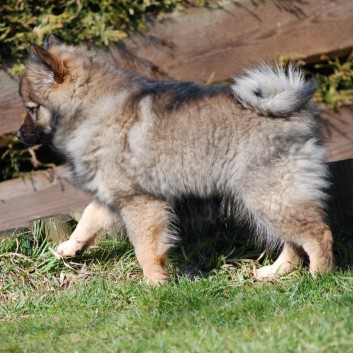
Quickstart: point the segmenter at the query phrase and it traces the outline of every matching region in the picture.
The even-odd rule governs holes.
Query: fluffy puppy
[[[302,72],[290,66],[286,69],[261,66],[233,79],[230,85],[201,85],[193,82],[173,81],[154,81],[122,69],[105,57],[81,48],[61,44],[54,36],[46,38],[44,47],[31,46],[30,58],[20,84],[20,93],[29,113],[17,136],[25,143],[49,143],[66,158],[72,170],[73,180],[78,187],[91,194],[94,200],[85,210],[79,223],[69,240],[59,245],[58,251],[63,257],[74,256],[87,248],[101,228],[110,227],[120,219],[124,224],[146,278],[149,282],[160,283],[167,280],[166,253],[176,240],[176,233],[173,229],[173,202],[184,197],[220,197],[232,203],[235,217],[246,219],[255,227],[258,239],[270,245],[283,244],[282,252],[274,264],[261,268],[256,275],[263,278],[292,271],[301,260],[305,251],[310,258],[310,273],[324,272],[332,268],[332,234],[323,217],[327,184],[327,169],[324,162],[325,151],[320,142],[319,127],[309,103],[315,89],[314,84],[305,81]]]

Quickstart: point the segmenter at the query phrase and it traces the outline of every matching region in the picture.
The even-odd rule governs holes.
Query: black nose
[[[16,136],[20,141],[22,137],[22,134],[20,130],[18,132],[17,130]]]

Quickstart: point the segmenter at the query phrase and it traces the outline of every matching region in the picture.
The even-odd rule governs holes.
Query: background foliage
[[[181,9],[186,6],[206,5],[211,1],[205,0],[140,0],[136,1],[126,0],[48,0],[37,1],[21,0],[7,0],[0,8],[0,43],[0,64],[19,64],[26,58],[29,43],[35,42],[39,45],[47,34],[54,33],[67,43],[76,44],[82,41],[97,45],[107,46],[110,42],[120,40],[133,30],[142,30],[151,16],[159,16],[176,9]]]
[[[315,76],[319,83],[319,85],[316,96],[316,99],[327,104],[332,108],[336,109],[345,104],[351,104],[353,96],[353,51],[347,58],[343,59],[336,58],[332,60],[325,56],[323,56],[324,61],[315,65],[314,64],[314,69],[318,71]]]

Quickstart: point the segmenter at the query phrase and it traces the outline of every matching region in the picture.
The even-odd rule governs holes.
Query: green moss
[[[121,0],[117,1],[111,0],[45,0],[39,1],[17,0],[9,0],[0,7],[0,51],[0,65],[15,65],[20,65],[27,56],[29,42],[35,42],[40,45],[45,36],[51,33],[55,34],[67,43],[76,44],[84,42],[97,45],[106,46],[110,43],[126,37],[131,31],[142,30],[151,16],[157,17],[177,9],[192,5],[199,6],[206,5],[209,0],[164,0],[160,1],[152,0],[143,0],[135,1]]]
[[[319,62],[312,64],[307,64],[300,54],[292,55],[282,55],[278,61],[280,65],[286,65],[290,62],[294,62],[296,66],[303,68],[309,78],[314,79],[317,83],[317,90],[315,94],[316,101],[323,103],[332,109],[336,110],[341,106],[347,104],[352,104],[353,100],[353,51],[347,56],[331,58],[325,55],[322,55]]]
[[[316,99],[327,104],[331,107],[335,109],[339,108],[342,104],[350,104],[353,100],[353,51],[347,58],[343,59],[336,58],[331,60],[331,59],[324,57],[325,61],[314,65],[314,69],[319,71],[315,76],[319,83],[319,86],[316,95]]]

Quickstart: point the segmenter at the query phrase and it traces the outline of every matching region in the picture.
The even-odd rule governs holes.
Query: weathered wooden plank
[[[204,81],[215,81],[224,79],[239,72],[245,67],[256,65],[258,62],[276,60],[282,55],[299,54],[310,61],[324,53],[342,53],[353,49],[353,23],[352,19],[353,0],[263,1],[241,0],[224,2],[221,8],[215,9],[198,8],[189,10],[184,13],[176,13],[168,20],[154,24],[144,35],[137,35],[110,47],[111,54],[123,66],[153,77],[163,76]],[[23,118],[24,109],[17,92],[18,88],[17,83],[4,72],[0,72],[0,134],[17,131]]]
[[[38,173],[30,178],[24,178],[16,179],[0,183],[0,230],[17,227],[25,226],[27,222],[33,219],[43,217],[59,214],[67,213],[78,207],[89,204],[90,198],[72,186],[68,180],[68,170],[62,166],[47,173],[44,172]]]
[[[194,79],[202,81],[212,81],[223,80],[231,75],[260,62],[277,60],[282,55],[304,56],[308,61],[316,59],[324,53],[341,54],[353,49],[353,23],[352,19],[353,1],[349,0],[267,1],[255,1],[243,0],[224,3],[220,9],[191,9],[185,14],[176,13],[169,20],[157,23],[142,36],[135,36],[110,49],[118,61],[138,71],[145,69],[145,73],[152,75],[163,74],[180,79]]]
[[[5,202],[16,197],[20,198],[37,191],[44,190],[51,187],[55,184],[62,182],[62,180],[67,180],[68,176],[68,170],[64,167],[58,167],[53,170],[43,171],[36,173],[31,176],[25,176],[27,177],[13,179],[5,182],[0,183],[0,202],[4,203]]]

